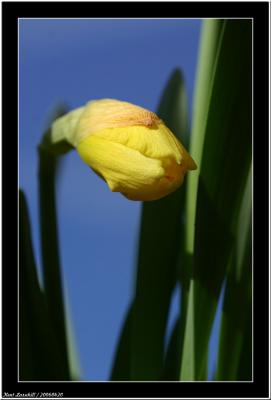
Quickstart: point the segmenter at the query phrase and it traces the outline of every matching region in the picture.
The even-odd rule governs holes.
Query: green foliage
[[[21,190],[19,196],[19,266],[19,376],[20,380],[67,380],[68,376],[64,360],[59,348],[56,335],[48,308],[44,292],[41,288],[38,279],[31,241],[30,226],[28,213],[25,196]]]
[[[40,225],[44,290],[42,289],[38,280],[30,233],[30,226],[26,202],[23,192],[20,190],[20,206],[19,210],[20,220],[19,242],[20,246],[19,275],[19,302],[20,306],[19,313],[19,341],[20,345],[19,362],[20,366],[19,373],[21,380],[63,380],[78,379],[78,369],[75,364],[75,358],[71,342],[67,343],[69,324],[69,319],[65,312],[58,244],[57,229],[57,220],[55,198],[55,181],[57,172],[58,160],[53,154],[49,153],[42,143],[39,149],[39,184],[40,206]],[[56,111],[56,117],[63,114],[64,110],[60,109]],[[44,135],[47,137],[49,131]]]
[[[207,367],[207,352],[211,329],[222,284],[228,273],[227,269],[233,252],[235,238],[237,234],[237,221],[251,161],[252,128],[251,93],[251,21],[245,20],[224,20],[220,33],[219,44],[216,52],[210,91],[204,129],[204,139],[197,191],[194,241],[193,246],[193,261],[190,299],[193,305],[188,316],[188,321],[192,320],[193,328],[193,355],[186,344],[184,345],[186,352],[191,353],[187,357],[195,367],[187,376],[184,363],[181,373],[181,379],[205,380]],[[187,336],[191,342],[191,330],[188,324]],[[190,150],[193,156],[193,145]],[[188,186],[188,192],[192,188]],[[188,227],[190,222],[188,217]]]
[[[250,380],[252,373],[252,324],[251,193],[252,171],[251,161],[252,127],[252,64],[251,55],[252,36],[250,20],[205,20],[203,24],[192,119],[192,128],[190,133],[186,91],[182,73],[178,70],[173,72],[162,95],[157,113],[187,148],[198,165],[198,170],[189,173],[183,186],[173,194],[157,201],[143,203],[142,207],[135,288],[133,298],[126,315],[115,354],[110,381],[207,380],[208,348],[213,322],[223,282],[225,286],[215,380]],[[38,281],[31,240],[30,227],[25,197],[20,191],[20,263],[19,267],[20,305],[20,380],[59,380],[80,379],[73,346],[70,342],[69,323],[64,301],[57,233],[57,222],[55,198],[55,183],[58,161],[56,153],[49,151],[50,135],[48,130],[39,148],[39,161],[40,219],[44,290]],[[181,288],[180,311],[167,346],[165,338],[171,298],[176,284]],[[61,152],[69,151],[70,146],[61,142]]]
[[[119,342],[117,347],[112,369],[111,376],[110,380],[115,381],[129,381],[131,376],[131,334],[134,304],[132,303],[129,308],[121,331],[121,335],[119,339]]]
[[[252,380],[252,369],[248,370],[249,365],[251,369],[252,359],[252,341],[251,337],[252,325],[252,310],[251,306],[252,302],[252,237],[251,233],[252,215],[251,170],[247,178],[246,186],[243,197],[238,220],[237,231],[235,238],[233,251],[229,266],[227,278],[222,316],[219,357],[216,380],[234,380],[239,376],[241,380]],[[240,365],[241,361],[241,353],[245,346],[246,362],[244,366]],[[247,344],[244,342],[248,340]]]

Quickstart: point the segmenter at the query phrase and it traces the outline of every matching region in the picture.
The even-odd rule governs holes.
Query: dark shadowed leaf
[[[50,319],[45,298],[39,284],[33,252],[29,220],[27,206],[25,196],[21,190],[19,193],[19,380],[65,380],[68,378],[64,361],[60,352]]]
[[[159,380],[163,374],[164,356],[164,341],[169,308],[172,292],[175,286],[177,278],[176,264],[181,245],[182,219],[184,208],[185,185],[173,194],[157,201],[144,203],[142,208],[136,289],[131,334],[131,380]],[[187,100],[182,75],[176,70],[172,75],[165,90],[157,113],[172,130],[176,136],[183,142],[187,142],[188,132]]]
[[[240,361],[242,351],[251,356],[252,340],[246,342],[246,337],[248,333],[248,329],[252,330],[252,326],[247,328],[247,321],[251,321],[252,305],[252,232],[251,225],[252,211],[251,174],[249,174],[240,212],[235,243],[228,274],[223,307],[217,373],[216,380],[237,380]],[[246,375],[248,380],[252,380],[252,369],[248,374],[248,365],[252,365],[251,359],[246,366]]]
[[[181,354],[180,355],[181,348],[179,344],[180,336],[180,319],[178,318],[175,323],[171,335],[166,354],[163,374],[161,380],[167,381],[179,381],[179,374]]]
[[[130,351],[131,341],[131,327],[133,308],[133,302],[129,307],[127,314],[124,321],[123,327],[122,327],[120,336],[114,359],[113,366],[110,379],[112,381],[130,381],[130,365],[131,355]]]

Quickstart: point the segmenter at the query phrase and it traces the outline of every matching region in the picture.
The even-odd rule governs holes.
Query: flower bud
[[[64,135],[67,141],[75,147],[83,161],[87,163],[96,173],[106,181],[111,191],[121,193],[130,200],[139,200],[146,201],[159,199],[173,192],[182,184],[186,171],[196,169],[196,164],[179,141],[156,114],[140,107],[129,103],[110,99],[104,99],[90,102],[83,108],[78,109],[56,121],[52,129],[52,137],[59,141],[59,137]]]

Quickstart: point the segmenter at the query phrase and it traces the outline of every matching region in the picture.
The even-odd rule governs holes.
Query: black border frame
[[[269,44],[269,2],[263,2],[2,2],[2,101],[2,147],[2,187],[3,191],[2,202],[2,316],[2,397],[7,393],[21,393],[64,392],[64,398],[138,398],[146,397],[159,398],[239,398],[270,398],[269,376],[269,297],[269,270],[264,256],[267,256],[268,222],[268,186],[265,182],[268,177],[269,126],[268,122],[269,108],[269,60],[268,56]],[[253,88],[254,104],[254,168],[254,199],[253,204],[254,256],[254,382],[92,382],[17,382],[17,253],[9,250],[17,243],[18,199],[18,144],[16,139],[18,108],[18,78],[17,23],[19,18],[50,18],[58,18],[98,18],[134,18],[138,17],[153,18],[253,18],[254,46],[253,62],[254,82]]]

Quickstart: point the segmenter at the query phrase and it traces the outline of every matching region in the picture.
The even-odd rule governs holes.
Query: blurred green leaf
[[[181,354],[180,355],[181,348],[179,344],[180,332],[180,318],[178,317],[172,330],[166,354],[163,374],[161,380],[166,381],[179,381],[179,373]]]
[[[131,330],[132,322],[133,306],[133,302],[129,307],[121,332],[118,344],[116,348],[116,352],[113,363],[110,380],[113,381],[129,381],[130,379],[131,373],[130,369],[131,355],[130,349],[131,345]]]
[[[245,336],[247,332],[246,328],[247,320],[251,321],[252,305],[252,230],[251,225],[252,213],[251,172],[248,177],[245,191],[239,217],[234,249],[229,270],[225,292],[222,316],[217,374],[216,380],[237,380],[239,366],[242,349],[245,345]],[[247,343],[245,350],[246,354],[251,354],[252,341]],[[252,380],[252,371],[251,369],[247,380]],[[247,365],[252,364],[251,361],[246,364],[246,372],[248,370]],[[251,324],[249,329],[252,330]]]
[[[177,262],[178,277],[181,289],[180,292],[180,314],[170,338],[170,343],[167,350],[166,355],[163,375],[165,380],[177,381],[179,380],[183,350],[184,342],[184,336],[186,327],[188,310],[192,306],[188,304],[189,298],[189,288],[191,269],[191,256],[184,251],[184,241],[181,239],[179,256]],[[193,347],[193,340],[188,344]],[[190,365],[190,369],[194,366]],[[193,339],[192,334],[190,339]],[[184,224],[183,229],[184,231]]]
[[[178,68],[172,73],[166,86],[163,92],[157,112],[158,116],[162,119],[171,130],[181,141],[184,146],[188,149],[189,143],[189,126],[188,103],[184,79],[182,72]]]
[[[190,310],[187,317],[187,325],[181,374],[181,380],[205,380],[207,369],[207,352],[212,324],[222,284],[226,274],[233,248],[234,238],[237,226],[237,219],[245,186],[251,159],[251,117],[251,78],[251,20],[224,20],[220,36],[210,89],[210,94],[206,93],[207,110],[205,104],[206,116],[204,128],[201,132],[204,137],[204,143],[201,157],[198,186],[194,241],[193,245],[193,230],[190,225],[194,223],[193,212],[188,215],[188,224],[190,231],[187,244],[187,250],[194,253],[191,287],[189,297]],[[195,189],[192,184],[189,188],[188,201],[194,193]],[[188,346],[193,335],[193,346]],[[192,156],[194,156],[193,148],[194,138],[191,149]]]
[[[138,266],[135,299],[131,332],[131,380],[159,380],[163,374],[164,354],[164,341],[169,308],[172,292],[177,280],[176,263],[180,249],[182,226],[182,216],[184,208],[184,186],[164,199],[152,202],[144,202],[142,210],[139,249],[138,256]],[[175,71],[168,82],[157,113],[170,128],[174,129],[174,133],[182,142],[187,140],[188,132],[183,130],[188,128],[187,103],[183,79],[180,71]]]
[[[26,201],[24,194],[20,189],[19,196],[19,379],[23,381],[28,380],[34,381],[41,380],[67,380],[66,369],[57,344],[56,338],[53,331],[44,295],[39,285],[36,267],[33,252],[29,219]]]

